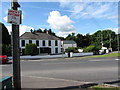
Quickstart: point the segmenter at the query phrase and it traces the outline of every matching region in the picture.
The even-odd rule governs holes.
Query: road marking
[[[120,59],[114,59],[116,60],[120,60]]]
[[[88,60],[91,61],[95,62],[98,61],[102,61],[100,60]]]
[[[9,66],[7,65],[0,65],[0,66],[4,67],[2,66]]]
[[[50,59],[52,60],[48,59],[50,60],[20,60],[23,61],[30,61],[32,62],[37,61],[35,62],[44,61],[55,61],[59,59]]]
[[[70,82],[71,80],[71,82],[82,83],[87,84],[92,82],[84,82],[73,80],[64,79],[54,78],[46,77],[42,77],[30,76],[22,76],[25,77],[36,78],[41,79],[42,78],[47,79],[58,80],[62,81],[66,81]]]

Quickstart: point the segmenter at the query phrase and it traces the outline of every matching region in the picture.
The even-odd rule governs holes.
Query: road
[[[30,77],[43,78],[50,78],[54,79],[69,80],[75,81],[88,82],[102,82],[113,81],[118,79],[118,62],[117,57],[111,58],[103,58],[95,59],[89,58],[77,57],[75,58],[65,58],[53,59],[49,59],[31,60],[22,60],[21,63],[21,72],[22,76]],[[2,65],[2,74],[3,76],[12,75],[12,64],[6,64]]]

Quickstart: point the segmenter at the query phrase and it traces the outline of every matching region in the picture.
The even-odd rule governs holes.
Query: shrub
[[[37,45],[30,43],[31,44],[27,44],[25,48],[25,54],[28,55],[37,55],[38,53]]]
[[[94,45],[90,45],[90,46],[84,48],[83,51],[86,52],[93,52],[93,50],[95,46]]]
[[[96,52],[94,53],[99,52],[99,50],[100,50],[102,46],[100,45],[96,46],[98,45],[91,45],[89,46],[85,48],[84,47],[84,52]]]
[[[2,55],[4,55],[11,56],[12,54],[12,52],[11,45],[9,45],[3,44],[2,47]]]
[[[65,51],[65,52],[69,52],[78,53],[78,48],[76,47],[68,47]]]

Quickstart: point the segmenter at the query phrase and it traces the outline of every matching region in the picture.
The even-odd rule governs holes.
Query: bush
[[[9,45],[3,44],[2,47],[2,55],[4,55],[11,56],[12,54],[12,52],[11,45]]]
[[[89,46],[85,48],[84,47],[84,52],[92,52],[96,54],[99,54],[99,50],[103,47],[100,45],[96,46],[98,45],[91,45]]]
[[[84,52],[93,52],[93,50],[95,46],[93,45],[91,45],[83,49]]]
[[[38,53],[37,45],[30,43],[31,44],[27,44],[25,48],[25,54],[28,55],[37,55]]]
[[[78,48],[76,47],[68,47],[65,51],[65,52],[69,52],[78,53]]]

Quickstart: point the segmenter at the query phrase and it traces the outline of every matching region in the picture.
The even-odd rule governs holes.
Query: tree
[[[28,55],[37,55],[38,53],[37,45],[30,43],[31,44],[27,44],[25,48],[25,54]]]
[[[46,33],[47,32],[47,28],[46,30],[45,28],[43,32]]]
[[[84,36],[82,34],[78,34],[77,33],[76,38],[77,47],[84,47]]]
[[[4,55],[11,56],[12,54],[12,52],[11,45],[2,44],[2,55]]]
[[[42,29],[38,28],[40,29],[36,30],[36,32],[42,33]]]
[[[2,31],[2,44],[6,44],[7,45],[11,44],[11,36],[9,34],[8,30],[5,26],[4,24],[0,23],[0,28],[1,30],[0,31]]]

